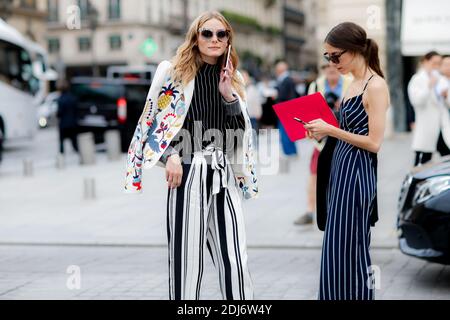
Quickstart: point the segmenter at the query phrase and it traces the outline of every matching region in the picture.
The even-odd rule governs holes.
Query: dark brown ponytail
[[[366,41],[366,47],[365,56],[364,54],[367,63],[372,70],[373,70],[379,75],[384,78],[384,76],[383,72],[380,67],[379,50],[377,43],[372,39],[368,38]]]
[[[328,34],[324,41],[334,47],[354,53],[357,53],[363,56],[368,66],[380,76],[384,78],[384,74],[381,69],[380,65],[378,44],[373,39],[367,38],[367,34],[365,30],[357,24],[350,22],[344,22],[334,27]]]

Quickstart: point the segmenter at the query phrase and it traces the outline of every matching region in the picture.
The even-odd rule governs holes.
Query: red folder
[[[281,122],[289,138],[293,142],[305,138],[307,132],[303,125],[303,124],[293,119],[296,117],[306,122],[309,122],[316,119],[321,119],[330,124],[338,128],[339,126],[338,122],[333,112],[326,102],[321,93],[316,93],[295,99],[277,104],[273,106],[274,110]]]

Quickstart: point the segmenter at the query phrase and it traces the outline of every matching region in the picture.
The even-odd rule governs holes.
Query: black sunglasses
[[[343,50],[342,52],[335,54],[329,55],[328,53],[324,53],[324,58],[325,58],[327,62],[333,62],[335,64],[339,64],[340,62],[340,57],[347,52],[347,50]]]
[[[203,28],[199,30],[199,31],[202,37],[203,37],[208,40],[210,40],[213,38],[214,34],[214,33],[212,30],[204,28]],[[221,41],[227,40],[229,36],[229,34],[228,30],[217,30],[216,33],[215,33],[218,40]]]

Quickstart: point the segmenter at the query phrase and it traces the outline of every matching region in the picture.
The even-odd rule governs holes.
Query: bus
[[[47,90],[46,80],[47,62],[46,53],[44,49],[37,44],[27,39],[19,32],[1,19],[0,20],[0,161],[1,161],[4,144],[20,140],[28,139],[32,139],[36,132],[38,127],[37,123],[37,105],[42,101],[46,94]]]

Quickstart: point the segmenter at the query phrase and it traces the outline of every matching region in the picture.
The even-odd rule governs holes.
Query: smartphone
[[[308,124],[308,123],[296,117],[294,117],[294,121],[295,120],[303,124],[304,125]]]
[[[226,62],[225,68],[228,68],[229,64],[229,62],[231,51],[231,43],[228,47],[227,57]]]

